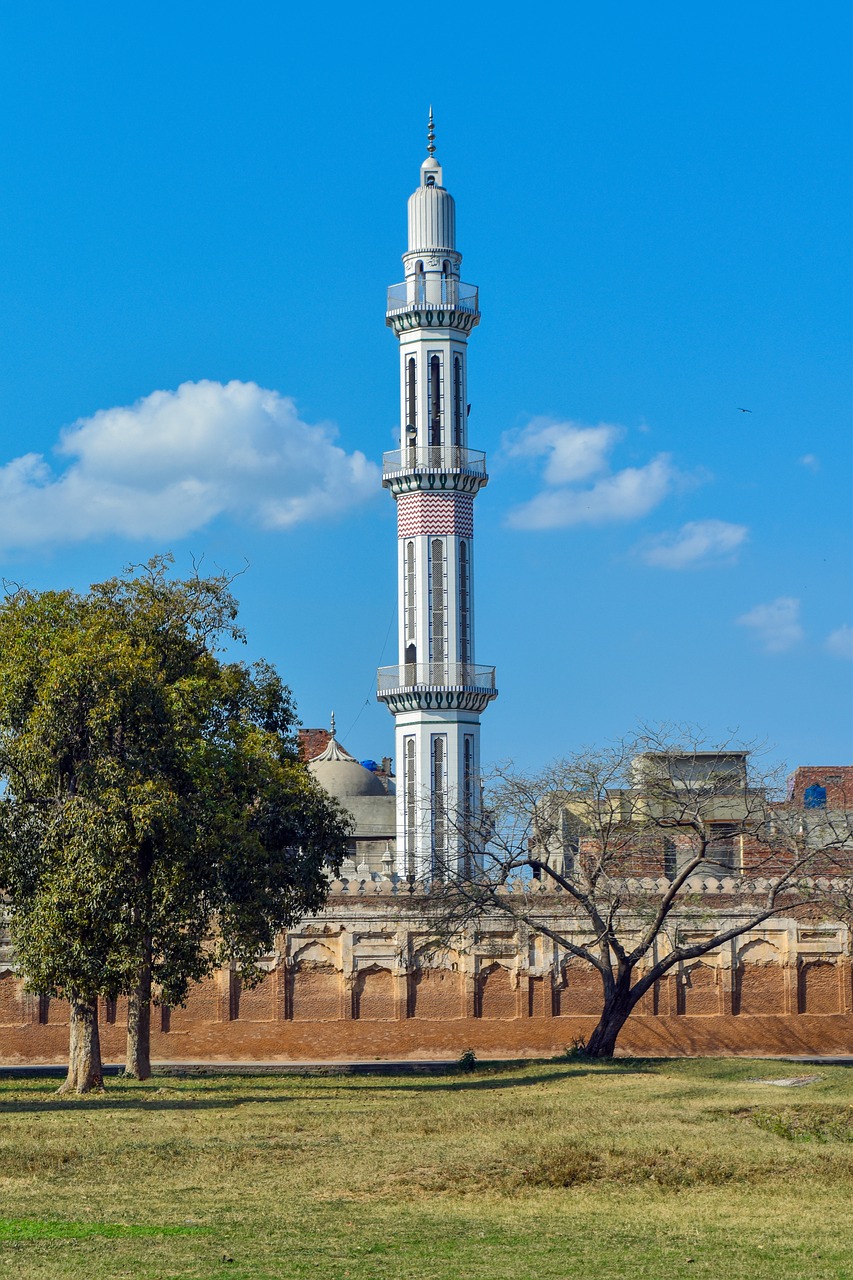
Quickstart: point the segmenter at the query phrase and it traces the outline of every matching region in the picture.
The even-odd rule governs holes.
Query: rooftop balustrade
[[[388,315],[413,310],[458,310],[474,315],[479,314],[477,286],[460,282],[453,279],[424,276],[392,285],[388,289],[386,311]]]

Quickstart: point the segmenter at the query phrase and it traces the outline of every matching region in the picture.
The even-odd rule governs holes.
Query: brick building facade
[[[186,1008],[154,1007],[152,1043],[153,1060],[179,1062],[296,1062],[454,1058],[470,1047],[483,1058],[557,1054],[593,1029],[601,1002],[599,976],[590,968],[567,959],[552,942],[515,929],[511,921],[491,917],[456,950],[431,953],[429,930],[407,883],[396,880],[336,881],[325,912],[280,937],[276,951],[265,959],[266,976],[258,988],[243,989],[238,972],[226,968],[192,990]],[[636,1054],[853,1054],[853,975],[850,929],[844,924],[781,917],[709,954],[672,971],[645,997],[624,1028],[619,1049]],[[68,1046],[68,1005],[25,992],[6,940],[0,952],[0,1063],[63,1062]],[[709,919],[746,910],[757,886],[706,878],[694,888],[709,897]],[[124,1053],[126,1002],[101,1002],[101,1033],[105,1061],[121,1061]],[[542,890],[540,910],[570,932],[574,925],[563,900]]]

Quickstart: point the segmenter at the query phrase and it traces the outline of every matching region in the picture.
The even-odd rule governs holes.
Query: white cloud
[[[637,552],[648,565],[676,570],[734,561],[738,550],[748,537],[748,527],[715,519],[685,523],[679,530],[664,533],[641,544]]]
[[[543,529],[634,520],[646,514],[659,504],[673,487],[678,475],[668,455],[661,455],[642,468],[628,468],[599,480],[589,489],[559,488],[544,492],[511,511],[508,522],[512,528]]]
[[[796,646],[803,639],[803,630],[800,620],[800,602],[797,598],[779,597],[773,601],[755,606],[752,610],[736,619],[737,624],[750,628],[766,651],[776,653],[786,651]]]
[[[819,458],[815,455],[810,453],[800,457],[798,461],[801,465],[814,472],[820,471],[820,463]]]
[[[826,649],[835,656],[853,661],[853,627],[845,624],[830,632],[825,642]]]
[[[512,510],[507,519],[509,526],[520,529],[544,529],[635,520],[645,515],[660,503],[683,478],[668,454],[660,454],[644,466],[610,472],[610,453],[624,434],[624,428],[609,424],[588,427],[572,422],[557,422],[537,417],[522,431],[504,440],[504,452],[511,458],[544,458],[543,490],[533,498]],[[597,477],[591,486],[584,488],[579,483]]]
[[[547,485],[560,485],[584,480],[606,469],[608,456],[614,445],[624,433],[622,428],[608,424],[586,427],[570,422],[557,422],[541,417],[532,420],[530,424],[515,436],[509,437],[504,442],[505,452],[512,457],[547,457],[543,478]]]
[[[0,549],[75,542],[105,536],[181,538],[222,515],[280,530],[350,507],[376,492],[377,470],[360,452],[348,454],[334,442],[334,427],[308,424],[299,419],[293,399],[250,383],[235,381],[224,384],[207,380],[182,384],[176,391],[156,391],[130,406],[105,409],[63,431],[55,452],[68,461],[64,469],[54,470],[40,454],[26,454],[0,467]]]

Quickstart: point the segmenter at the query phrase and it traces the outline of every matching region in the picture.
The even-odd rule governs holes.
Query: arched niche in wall
[[[331,949],[320,943],[312,942],[299,949],[295,954],[290,972],[290,1015],[294,1021],[337,1021],[341,1016],[342,975],[337,967],[335,954]]]
[[[801,961],[798,971],[798,1009],[800,1013],[822,1015],[835,1014],[841,1011],[839,972],[838,966],[831,961],[820,959]]]
[[[353,984],[353,1017],[358,1020],[375,1020],[380,1021],[393,1020],[395,1016],[393,975],[388,968],[375,964],[358,971]]]
[[[748,942],[739,949],[734,985],[734,1005],[736,1014],[745,1016],[780,1015],[785,1013],[785,977],[781,954],[778,948],[768,941],[759,938]]]
[[[596,969],[590,964],[576,960],[566,962],[561,966],[559,980],[555,986],[554,1008],[556,1016],[586,1015],[599,1017],[603,1007],[603,990],[601,977]]]
[[[497,962],[492,962],[481,968],[477,978],[476,993],[476,1013],[478,1017],[486,1019],[514,1019],[517,1015],[517,997],[512,975],[506,967]]]
[[[678,1013],[687,1016],[712,1016],[721,1012],[720,995],[721,990],[720,975],[718,967],[701,961],[684,966],[678,976]]]
[[[410,1017],[445,1021],[464,1017],[462,975],[459,969],[459,955],[455,952],[436,953],[427,949],[421,949],[415,953],[411,970],[409,974],[408,1009]]]

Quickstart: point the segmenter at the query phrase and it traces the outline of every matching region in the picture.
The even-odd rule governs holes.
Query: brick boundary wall
[[[485,1057],[539,1056],[559,1053],[595,1028],[601,983],[592,968],[571,961],[545,938],[517,931],[512,921],[492,916],[456,950],[431,951],[426,924],[404,900],[336,893],[323,914],[302,923],[279,939],[276,951],[264,959],[265,978],[258,988],[244,989],[237,971],[224,969],[192,990],[186,1008],[155,1007],[152,1018],[153,1061],[237,1062],[455,1058],[468,1048]],[[620,1051],[639,1055],[768,1054],[853,1054],[853,977],[850,930],[842,923],[777,918],[706,956],[672,970],[640,1003],[620,1036]],[[0,951],[0,1065],[64,1062],[68,1045],[68,1005],[26,992],[8,948]],[[105,1061],[123,1059],[127,1002],[101,1002],[101,1037]],[[581,930],[558,903],[553,909],[563,928]],[[714,926],[705,915],[703,929]]]

